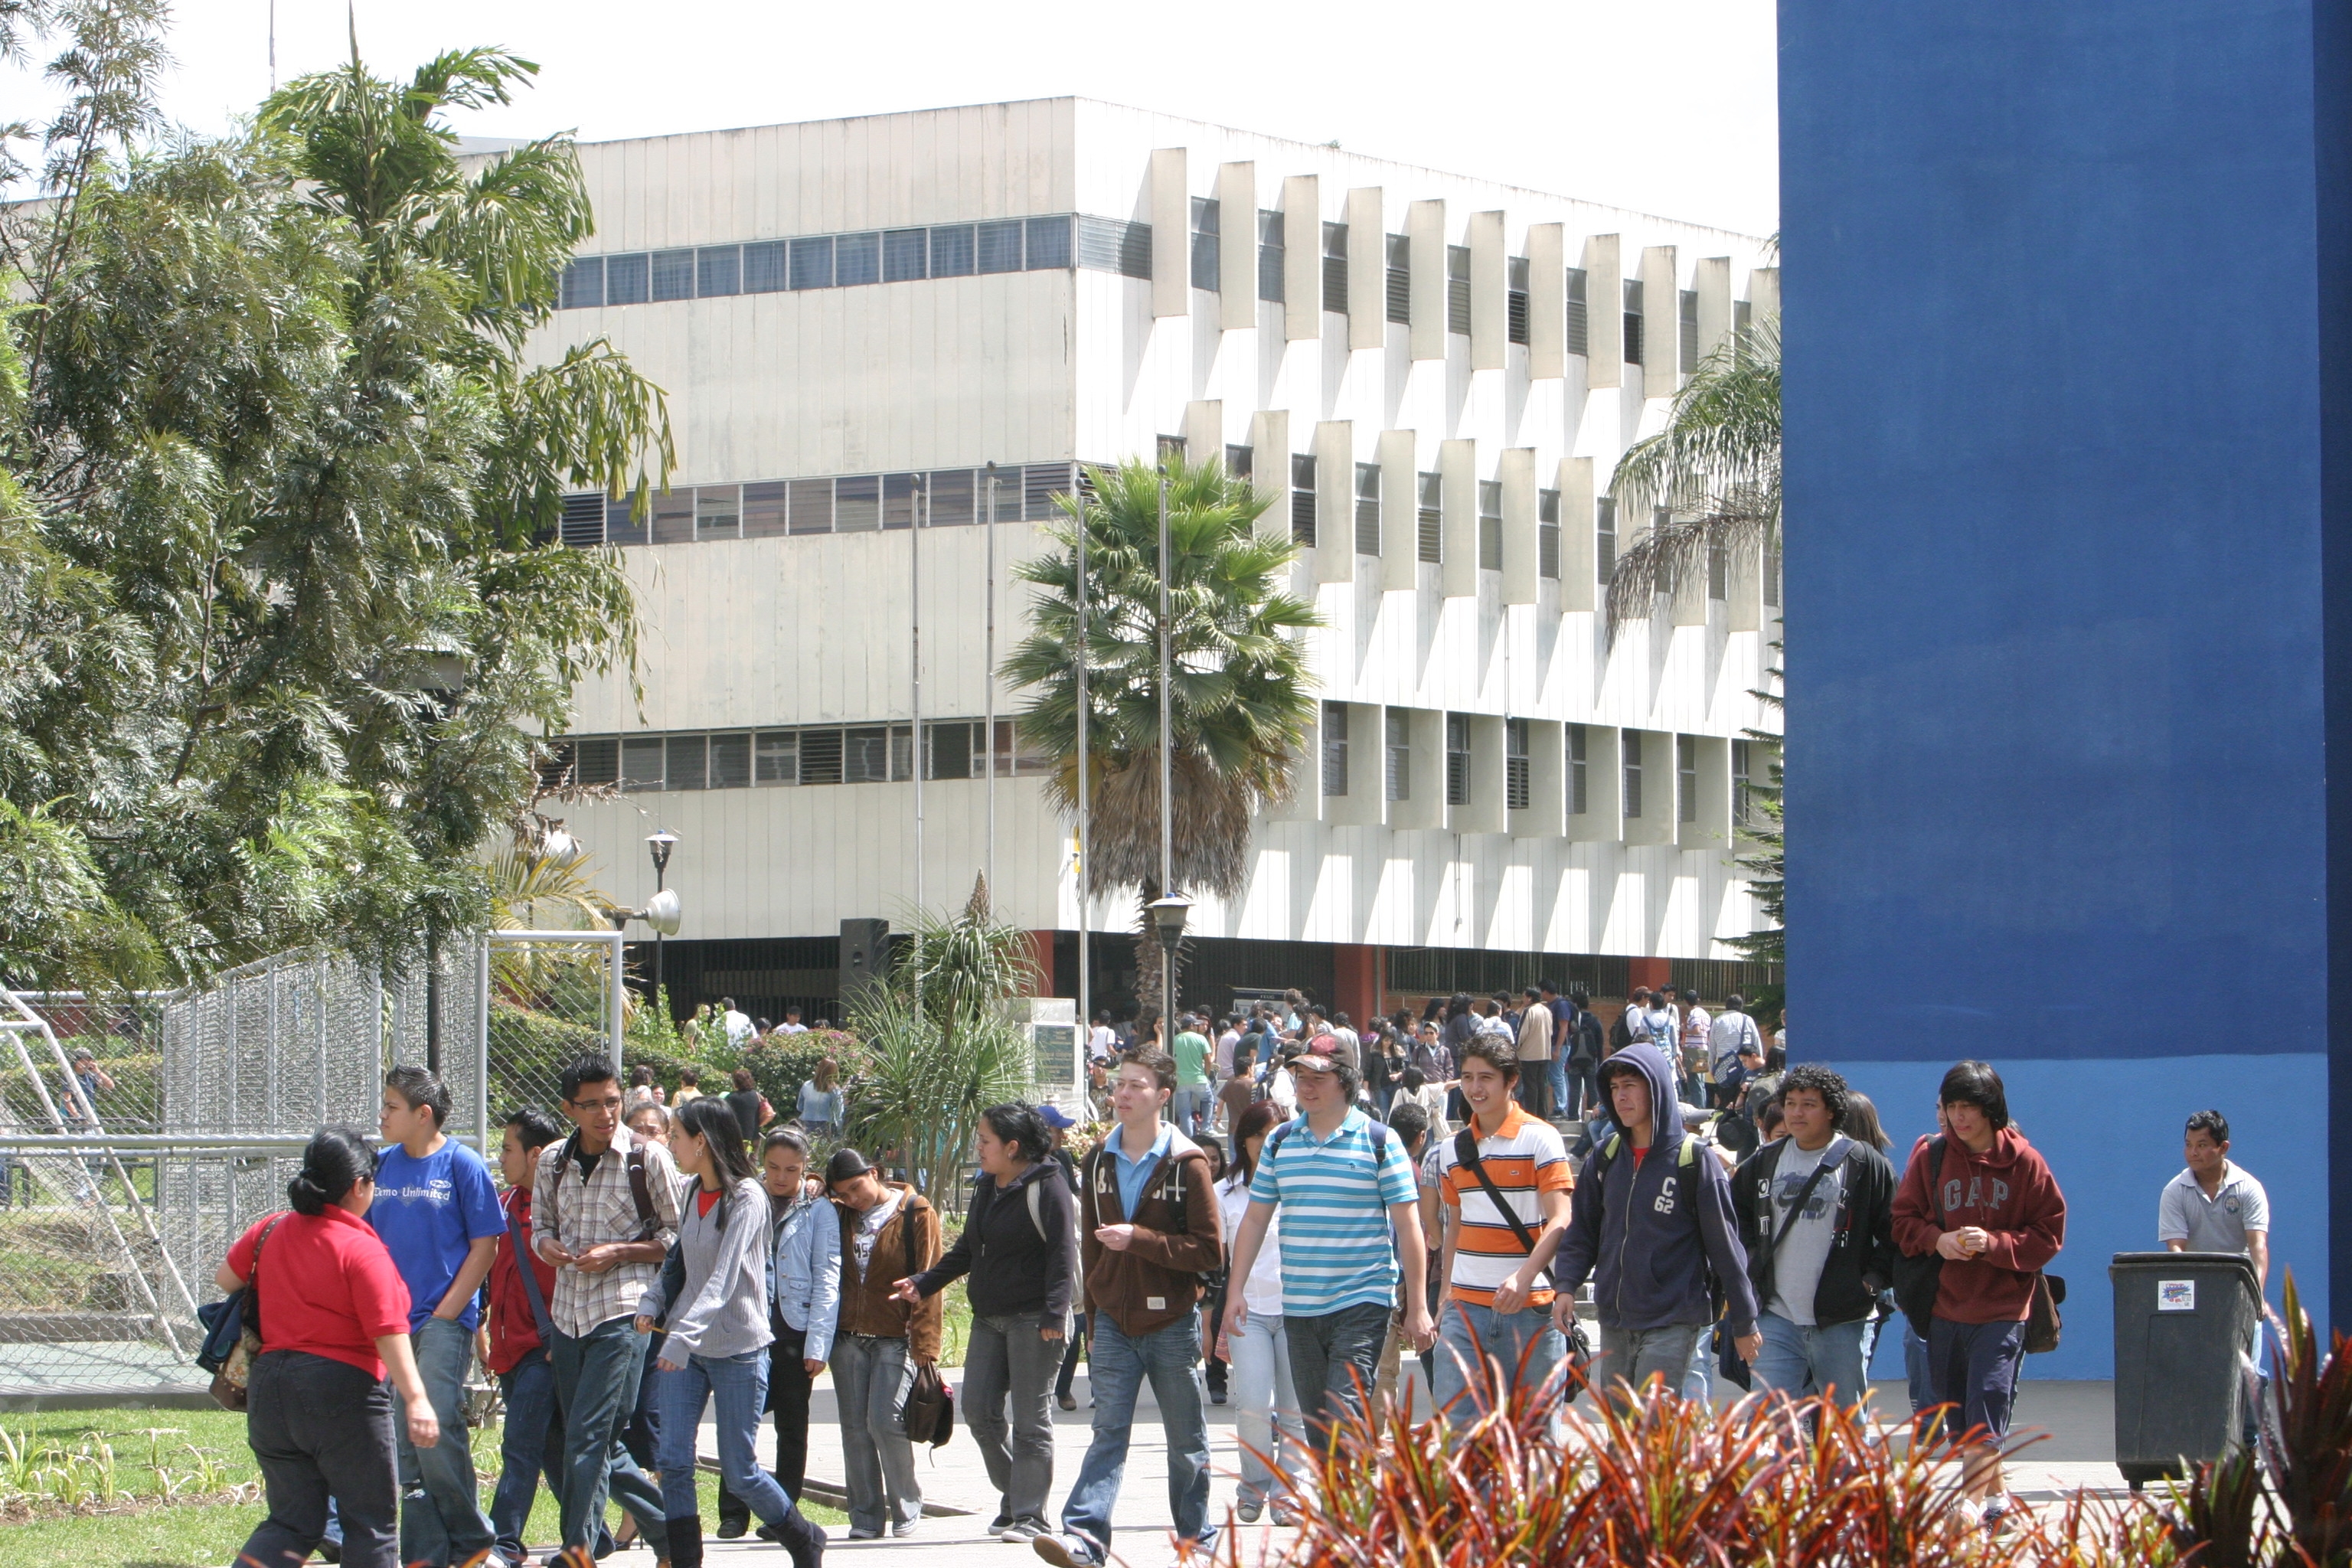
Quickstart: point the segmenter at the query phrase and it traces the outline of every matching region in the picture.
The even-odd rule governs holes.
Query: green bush
[[[73,1049],[85,1044],[94,1052],[98,1067],[113,1081],[113,1089],[98,1091],[93,1107],[102,1125],[115,1131],[160,1131],[162,1119],[161,1059],[155,1053],[140,1053],[108,1056],[108,1048],[119,1051],[127,1042],[101,1036],[88,1040],[68,1039],[62,1042],[69,1059]],[[0,1071],[0,1107],[9,1118],[31,1128],[47,1128],[47,1115],[24,1068],[13,1066]],[[48,1058],[45,1041],[31,1042],[41,1084],[59,1114],[68,1111],[60,1072]]]
[[[790,1121],[796,1115],[800,1086],[814,1078],[818,1062],[830,1056],[840,1069],[840,1080],[845,1085],[858,1066],[860,1046],[856,1037],[843,1030],[811,1031],[793,1036],[772,1036],[742,1050],[740,1063],[752,1072],[756,1085],[776,1109],[780,1120]]]

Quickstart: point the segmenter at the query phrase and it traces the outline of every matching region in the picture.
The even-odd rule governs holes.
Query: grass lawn
[[[116,1408],[0,1416],[0,1430],[29,1455],[45,1448],[91,1457],[73,1468],[94,1493],[106,1450],[112,1451],[113,1487],[121,1495],[108,1511],[0,1525],[0,1568],[225,1568],[265,1511],[258,1502],[177,1503],[163,1500],[167,1491],[210,1480],[218,1489],[257,1481],[259,1476],[245,1441],[244,1416],[226,1412]],[[483,1470],[485,1507],[496,1479],[499,1433],[496,1426],[473,1434],[477,1466]],[[541,1488],[527,1535],[531,1544],[544,1544],[559,1535],[554,1500]],[[0,1497],[52,1489],[8,1465],[0,1447]],[[701,1512],[708,1521],[717,1519],[716,1477],[700,1476]],[[825,1528],[845,1527],[845,1515],[814,1504],[806,1513]]]

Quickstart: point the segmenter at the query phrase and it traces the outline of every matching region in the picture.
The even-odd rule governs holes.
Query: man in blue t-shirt
[[[401,1562],[437,1568],[468,1562],[495,1546],[492,1529],[482,1510],[460,1405],[478,1316],[477,1298],[507,1226],[488,1167],[475,1150],[448,1140],[441,1131],[452,1101],[439,1077],[421,1068],[403,1067],[387,1073],[379,1121],[383,1146],[375,1175],[375,1196],[367,1215],[408,1289],[412,1303],[410,1334],[421,1379],[444,1433],[457,1436],[421,1451],[406,1439],[404,1415],[395,1419],[401,1492]]]

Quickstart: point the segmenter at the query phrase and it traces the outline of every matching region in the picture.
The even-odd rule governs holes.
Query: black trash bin
[[[2214,1460],[2239,1440],[2244,1425],[2247,1361],[2261,1312],[2261,1298],[2252,1261],[2243,1253],[2161,1252],[2116,1254],[2110,1266],[2115,1315],[2115,1460],[2135,1491],[2149,1479],[2181,1477],[2188,1462]]]

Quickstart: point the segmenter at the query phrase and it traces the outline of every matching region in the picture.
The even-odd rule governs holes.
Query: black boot
[[[773,1524],[763,1525],[757,1532],[760,1539],[782,1544],[786,1547],[794,1568],[818,1568],[827,1543],[825,1532],[809,1521],[794,1505],[782,1520]]]
[[[701,1517],[698,1514],[665,1520],[665,1528],[667,1540],[667,1561],[671,1568],[702,1568],[704,1558],[704,1542]]]
[[[730,1492],[722,1480],[718,1492],[718,1540],[728,1541],[738,1539],[747,1533],[750,1528],[749,1504]]]

